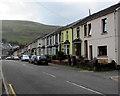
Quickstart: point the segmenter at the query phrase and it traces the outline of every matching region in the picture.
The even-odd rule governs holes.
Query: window
[[[88,34],[90,37],[92,32],[91,28],[91,24],[88,24]]]
[[[58,47],[56,47],[56,55],[58,52]]]
[[[77,30],[77,38],[81,37],[80,36],[79,33],[80,35],[80,27],[77,27],[76,32]]]
[[[63,36],[63,32],[61,37],[62,39],[62,43],[64,41],[63,38],[64,40]]]
[[[69,54],[70,48],[69,50],[70,45],[67,45],[67,55],[69,55]]]
[[[84,25],[84,36],[87,36],[87,25]]]
[[[61,34],[59,32],[59,37],[58,35],[59,41],[57,42],[61,42]]]
[[[59,42],[58,41],[58,37],[56,33],[55,38],[55,43]]]
[[[67,55],[71,54],[70,53],[70,45],[64,45],[64,53]]]
[[[68,30],[66,33],[66,40],[68,40]]]
[[[53,34],[52,39],[52,44],[54,44],[54,41],[55,39]]]
[[[47,45],[49,45],[49,38],[47,36]]]
[[[102,27],[103,33],[107,33],[107,19],[105,18],[106,19],[102,19]]]
[[[107,46],[98,46],[98,56],[107,56]]]
[[[50,45],[52,45],[52,37],[50,37]]]

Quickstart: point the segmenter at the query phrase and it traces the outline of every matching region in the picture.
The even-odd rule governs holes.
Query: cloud
[[[1,0],[0,5],[0,19],[3,20],[26,20],[38,22],[46,24],[59,25],[65,25],[73,22],[79,19],[81,19],[87,16],[88,16],[88,10],[91,9],[91,13],[93,13],[97,12],[102,9],[109,7],[109,6],[114,4],[118,2],[120,0],[109,0],[109,2],[108,2],[104,0],[99,0],[101,2],[98,2],[98,0],[5,0]]]
[[[16,2],[17,0],[15,2],[11,1],[13,2],[9,1],[5,2],[7,1],[2,1],[0,4],[0,15],[1,13],[0,18],[2,20],[31,20],[39,22],[40,20],[39,10],[37,10],[37,6],[34,5],[36,4],[29,2]]]
[[[42,12],[41,17],[42,18],[41,21],[42,22],[46,24],[48,23],[51,24],[57,24],[64,25],[69,24],[76,21],[77,20],[81,19],[89,15],[88,12],[89,14],[89,9],[90,9],[92,14],[101,10],[102,9],[109,7],[111,5],[115,4],[115,2],[65,2],[67,3],[63,2],[40,2],[38,3],[37,3],[39,7],[40,12]]]
[[[119,2],[119,0],[10,0],[8,1],[15,2],[114,2],[112,1],[116,2]],[[8,0],[6,0],[6,1],[7,1]]]

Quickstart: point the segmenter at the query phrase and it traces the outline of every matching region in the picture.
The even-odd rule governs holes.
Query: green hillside
[[[49,33],[58,28],[59,26],[44,25],[44,24],[34,22],[28,21],[11,20],[10,20],[2,20],[2,34],[3,32],[2,37],[2,39],[4,39],[8,41],[8,42],[11,41],[16,42],[16,41],[21,44],[24,44],[29,43],[36,38],[43,35],[47,33]]]

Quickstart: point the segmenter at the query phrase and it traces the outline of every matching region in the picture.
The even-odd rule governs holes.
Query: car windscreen
[[[40,56],[40,59],[47,59],[46,56]]]
[[[27,57],[28,58],[30,56],[24,55],[23,56],[23,57]]]

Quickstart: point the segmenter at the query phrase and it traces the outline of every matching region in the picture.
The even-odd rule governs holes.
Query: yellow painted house
[[[62,30],[61,33],[61,50],[67,55],[72,55],[72,45],[73,35],[72,28],[66,28]]]

